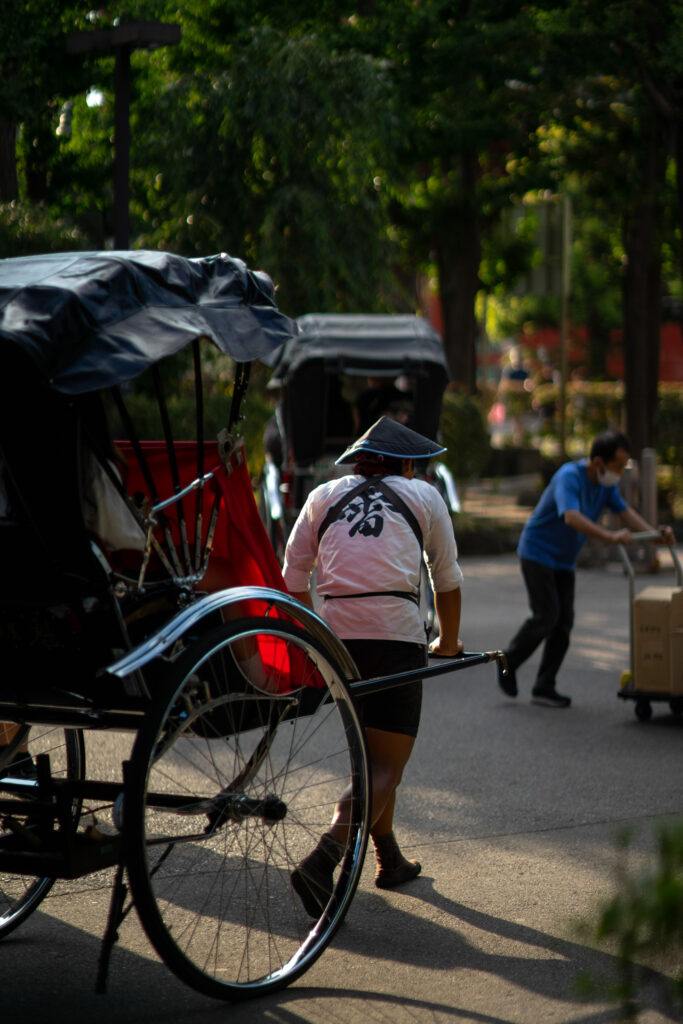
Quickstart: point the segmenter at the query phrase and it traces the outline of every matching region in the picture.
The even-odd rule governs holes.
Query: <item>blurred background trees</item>
[[[454,382],[467,394],[486,388],[486,347],[506,336],[523,340],[536,326],[557,325],[562,313],[556,273],[539,233],[551,222],[542,211],[568,196],[572,208],[570,324],[585,331],[584,370],[593,380],[610,377],[609,350],[621,331],[626,424],[637,451],[655,440],[660,328],[663,302],[674,312],[681,308],[683,159],[683,3],[679,0],[572,0],[529,4],[514,0],[362,0],[347,8],[330,0],[295,0],[285,5],[268,0],[131,0],[95,8],[77,0],[7,0],[0,19],[0,258],[51,249],[108,247],[113,237],[114,58],[66,56],[66,34],[156,19],[181,26],[180,45],[132,52],[130,246],[168,249],[190,256],[226,250],[268,270],[278,283],[280,304],[291,316],[317,310],[420,312],[439,322]]]

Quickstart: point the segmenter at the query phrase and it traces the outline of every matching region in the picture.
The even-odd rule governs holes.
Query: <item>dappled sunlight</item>
[[[466,574],[466,579],[485,579],[498,578],[513,579],[520,576],[519,561],[507,559],[501,556],[485,560],[464,558],[464,562]]]
[[[628,667],[630,654],[627,614],[625,609],[623,626],[616,626],[610,623],[608,615],[595,613],[579,617],[573,634],[571,651],[574,659],[586,659],[592,668],[599,669],[620,671]]]
[[[620,672],[628,667],[629,661],[629,643],[616,640],[610,641],[601,636],[597,637],[583,637],[579,634],[575,636],[572,647],[574,658],[585,658],[594,669],[607,670]]]

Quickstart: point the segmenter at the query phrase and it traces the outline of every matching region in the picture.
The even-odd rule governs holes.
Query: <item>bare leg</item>
[[[370,822],[371,834],[384,835],[392,831],[396,789],[401,781],[403,770],[411,754],[415,741],[414,737],[367,727],[366,734],[371,770],[372,785]],[[345,844],[348,832],[349,810],[349,793],[347,789],[336,808],[330,831],[337,841]]]
[[[414,744],[414,737],[367,727],[366,733],[372,776],[370,827],[377,862],[376,885],[381,888],[390,888],[417,876],[422,867],[416,862],[406,860],[400,852],[392,831],[396,791]],[[348,787],[336,806],[331,826],[313,851],[300,864],[292,875],[292,883],[307,911],[314,918],[319,915],[332,893],[334,870],[342,858],[348,835],[351,811],[351,795]]]
[[[393,829],[393,818],[396,799],[396,788],[395,788],[379,817],[373,823],[370,830],[371,836],[382,836],[390,833]]]

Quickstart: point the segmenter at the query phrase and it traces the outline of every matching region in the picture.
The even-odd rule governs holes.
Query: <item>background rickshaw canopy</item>
[[[298,332],[273,359],[265,359],[275,369],[268,386],[281,389],[282,419],[286,435],[285,448],[290,450],[296,464],[305,465],[328,454],[338,455],[358,436],[345,401],[341,395],[344,379],[372,378],[405,379],[409,382],[412,411],[409,425],[429,438],[437,438],[443,393],[450,378],[441,336],[425,319],[412,315],[354,314],[327,314],[313,313],[297,318]]]
[[[411,315],[355,314],[324,314],[314,313],[299,317],[297,321],[298,331],[275,358],[265,360],[275,367],[271,385],[281,384],[287,379],[291,379],[303,364],[319,360],[338,371],[352,375],[396,376],[404,373],[408,374],[425,369],[439,377],[444,386],[450,377],[440,335],[425,319]]]

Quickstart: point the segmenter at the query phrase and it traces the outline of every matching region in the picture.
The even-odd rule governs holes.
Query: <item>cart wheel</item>
[[[677,697],[671,699],[669,703],[670,709],[673,714],[677,716],[683,714],[683,697]]]
[[[160,956],[183,981],[209,996],[242,1000],[284,987],[306,971],[327,946],[348,908],[360,875],[368,833],[368,769],[364,735],[347,688],[325,640],[314,639],[301,628],[274,618],[227,622],[198,639],[172,666],[164,694],[159,696],[135,743],[124,808],[131,885],[140,920]],[[307,914],[291,884],[290,874],[328,829],[338,801],[344,796],[350,829],[332,896],[315,923]]]
[[[51,771],[54,778],[84,779],[85,770],[85,747],[81,731],[51,726],[32,726],[28,738],[29,755],[4,776],[0,772],[0,792],[2,788],[2,777],[10,778],[14,782],[31,774],[32,761],[40,754],[49,754]],[[4,873],[0,869],[0,938],[3,938],[20,925],[36,909],[54,884],[53,878]],[[76,828],[80,814],[80,801],[73,803],[73,827]],[[28,777],[25,785],[28,791],[35,787],[36,783]],[[4,831],[0,824],[0,837]]]
[[[652,712],[651,704],[648,700],[640,699],[636,701],[635,710],[636,717],[641,721],[647,721],[651,718]]]

